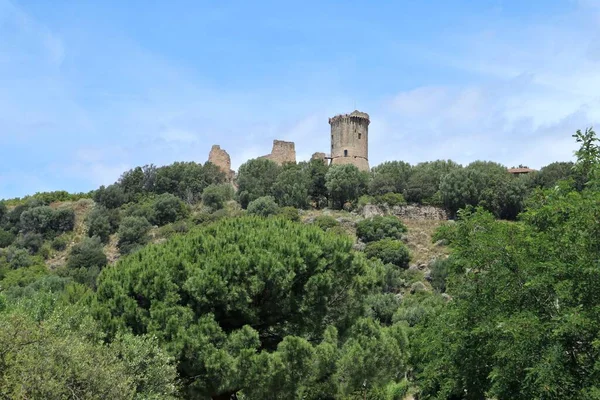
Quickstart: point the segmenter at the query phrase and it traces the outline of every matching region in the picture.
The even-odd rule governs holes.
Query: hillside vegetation
[[[266,159],[250,160],[240,167],[234,186],[215,165],[183,162],[162,167],[146,166],[126,171],[116,183],[87,193],[51,192],[0,202],[0,361],[0,397],[38,399],[406,399],[600,399],[599,264],[600,146],[593,130],[574,134],[580,146],[575,163],[554,163],[526,176],[512,176],[503,165],[479,160],[464,167],[448,159],[412,165],[400,161],[386,162],[365,173],[350,165],[328,166],[318,160],[280,166]],[[407,204],[443,207],[453,221],[408,216],[402,212]]]

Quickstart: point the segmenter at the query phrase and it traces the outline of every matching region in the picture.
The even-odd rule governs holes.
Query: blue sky
[[[236,169],[243,161],[269,152],[273,139],[295,140],[299,160],[329,148],[328,117],[357,108],[370,114],[370,165],[387,160],[405,160],[412,163],[443,158],[465,163],[478,159],[494,160],[510,166],[522,163],[537,168],[556,160],[570,160],[575,146],[570,134],[600,121],[600,0],[326,1],[96,1],[0,0],[0,199],[52,190],[87,191],[115,181],[123,171],[141,164],[165,165],[175,161],[206,161],[212,143],[229,151]]]

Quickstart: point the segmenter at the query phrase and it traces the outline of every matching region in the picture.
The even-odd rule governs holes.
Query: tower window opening
[[[358,139],[361,139],[362,133],[358,133]]]
[[[348,151],[346,150],[344,150],[344,157],[347,157],[348,155]]]

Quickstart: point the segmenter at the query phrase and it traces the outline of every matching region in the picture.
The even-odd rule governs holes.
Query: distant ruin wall
[[[273,140],[273,146],[272,151],[270,154],[260,157],[268,159],[280,165],[291,162],[292,163],[296,163],[296,157],[295,146],[294,142],[289,142],[278,140]]]
[[[209,154],[208,161],[216,165],[222,171],[226,174],[228,181],[233,180],[234,172],[231,168],[231,162],[229,154],[225,150],[221,149],[219,145],[213,145]]]
[[[423,220],[448,220],[449,216],[447,211],[445,209],[438,207],[426,205],[417,205],[413,204],[390,207],[386,206],[387,205],[380,206],[369,204],[364,206],[361,212],[362,216],[368,218],[379,215],[394,215],[402,219]]]
[[[328,162],[326,153],[322,152],[316,152],[311,156],[311,160],[319,160],[323,162],[325,164],[329,163]]]

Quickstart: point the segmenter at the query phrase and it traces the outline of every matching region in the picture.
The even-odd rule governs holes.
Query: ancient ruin
[[[269,154],[259,158],[265,158],[271,160],[279,165],[283,165],[285,163],[296,163],[296,157],[295,146],[294,142],[290,142],[278,140],[274,140],[273,145],[272,152]]]
[[[331,165],[346,164],[353,164],[359,169],[365,171],[369,171],[368,156],[368,127],[370,123],[369,114],[356,110],[349,114],[338,115],[328,120],[331,127]]]
[[[213,145],[209,154],[208,161],[216,165],[219,169],[225,173],[228,181],[230,181],[233,179],[235,172],[231,168],[231,162],[229,154],[225,150],[221,149],[219,145]]]
[[[342,114],[329,118],[331,133],[331,151],[329,155],[323,152],[316,152],[312,155],[311,160],[317,159],[331,165],[350,164],[354,165],[360,170],[369,172],[368,153],[368,127],[370,123],[369,114],[356,110],[349,114]],[[271,153],[258,158],[268,159],[280,165],[287,163],[296,163],[295,142],[274,140]],[[227,174],[228,180],[232,181],[235,174],[231,169],[231,162],[228,153],[221,149],[219,145],[213,145],[209,155],[209,161],[216,165]]]

